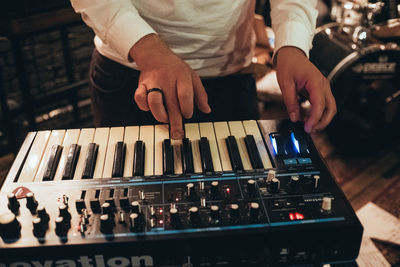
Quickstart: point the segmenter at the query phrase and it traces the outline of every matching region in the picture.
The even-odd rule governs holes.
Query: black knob
[[[210,220],[211,224],[219,224],[220,220],[220,211],[219,206],[215,205],[212,205],[210,208]]]
[[[102,211],[102,214],[107,214],[111,217],[113,215],[112,212],[112,208],[110,204],[111,203],[106,202],[104,203],[103,203],[101,207]]]
[[[120,207],[125,210],[126,209],[130,208],[129,207],[129,201],[128,197],[120,197],[119,203],[120,201]]]
[[[38,205],[38,202],[37,202],[33,193],[34,192],[28,192],[26,195],[26,206],[31,212],[31,213],[35,214],[36,213],[36,209]]]
[[[108,215],[110,214],[104,214],[100,216],[100,231],[103,233],[111,233],[113,229],[113,223],[112,218]]]
[[[234,222],[234,224],[239,222],[241,218],[240,214],[239,205],[237,204],[230,204],[230,208],[229,206],[230,212],[230,219],[233,224]]]
[[[8,207],[13,213],[18,214],[20,206],[19,202],[14,193],[13,194],[12,192],[7,195],[8,201]]]
[[[129,217],[130,226],[130,230],[136,232],[138,232],[143,231],[144,225],[144,219],[142,215],[137,213],[131,213]]]
[[[45,225],[47,225],[50,218],[44,206],[38,206],[37,210],[38,216],[41,220],[41,222]]]
[[[189,210],[189,216],[190,222],[191,222],[194,227],[195,225],[195,227],[200,225],[200,220],[201,222],[200,218],[199,209],[196,207],[191,207]]]
[[[188,183],[186,186],[186,194],[189,201],[195,201],[196,199],[196,194],[195,187],[193,183]]]
[[[61,204],[60,206],[59,204],[59,216],[64,218],[64,221],[66,221],[70,219],[71,217],[70,212],[69,214],[68,208],[65,204]]]
[[[256,193],[256,181],[252,179],[249,179],[247,182],[247,194],[250,196],[254,196]]]
[[[101,207],[100,202],[98,198],[96,198],[91,200],[90,201],[90,205],[91,209],[93,212],[94,213],[100,213],[101,211]]]
[[[139,202],[138,201],[134,201],[132,202],[131,203],[131,212],[134,213],[140,214],[141,212],[141,207]]]
[[[81,214],[83,209],[86,209],[86,204],[84,199],[77,199],[75,202],[75,206],[78,213]]]
[[[249,213],[251,221],[254,222],[258,221],[259,217],[260,210],[259,205],[260,204],[256,202],[252,202],[251,204],[250,202],[249,209]]]
[[[217,181],[213,181],[212,183],[211,181],[211,186],[210,191],[212,200],[213,199],[218,199],[220,197],[219,182]]]
[[[170,222],[171,226],[175,228],[179,228],[181,226],[181,222],[178,210],[176,207],[174,207],[170,209]]]
[[[2,240],[18,239],[20,236],[21,226],[14,213],[9,212],[0,215],[0,236],[4,239]]]
[[[67,228],[66,222],[65,222],[63,217],[57,217],[55,220],[56,229],[55,230],[56,234],[61,237],[65,237],[66,236],[68,231],[68,226]]]
[[[289,184],[289,191],[297,191],[299,187],[300,180],[299,176],[295,175],[292,175]]]
[[[278,193],[280,189],[280,182],[277,178],[273,178],[271,181],[270,186],[270,191],[273,193]]]
[[[33,227],[33,233],[37,238],[41,238],[44,237],[46,228],[43,223],[41,218],[39,217],[32,219]]]

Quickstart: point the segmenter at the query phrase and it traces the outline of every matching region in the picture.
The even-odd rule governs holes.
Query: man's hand
[[[298,98],[298,94],[306,95],[311,104],[311,110],[309,116],[305,120],[305,131],[309,133],[313,131],[319,131],[326,127],[330,122],[336,113],[336,103],[331,91],[329,83],[325,77],[320,72],[307,58],[303,52],[298,48],[286,46],[279,49],[276,60],[277,66],[277,77],[282,93],[285,104],[291,121],[295,122],[300,119],[300,110]]]
[[[129,53],[130,57],[135,61],[140,71],[139,84],[135,94],[135,100],[141,110],[146,111],[150,110],[157,121],[166,123],[169,122],[171,135],[172,139],[179,139],[183,138],[183,134],[182,116],[185,118],[191,118],[193,114],[194,99],[199,110],[205,113],[211,112],[208,102],[207,94],[198,75],[183,61],[167,47],[165,43],[155,34],[149,34],[138,41],[131,49]],[[146,92],[152,88],[160,88],[163,93],[155,91],[148,93]]]

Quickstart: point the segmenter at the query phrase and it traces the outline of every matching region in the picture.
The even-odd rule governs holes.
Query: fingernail
[[[174,131],[171,133],[172,139],[182,139],[183,134],[179,131]]]
[[[292,122],[296,122],[297,120],[297,116],[296,112],[291,112],[289,115],[290,119]]]

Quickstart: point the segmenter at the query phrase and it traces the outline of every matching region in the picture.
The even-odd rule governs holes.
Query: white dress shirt
[[[80,13],[85,23],[93,29],[96,35],[94,40],[96,48],[102,55],[129,67],[137,68],[135,62],[129,61],[128,56],[130,48],[144,36],[151,33],[156,33],[165,41],[169,48],[187,63],[202,77],[222,76],[237,72],[250,64],[252,57],[252,50],[255,44],[255,37],[252,26],[255,4],[255,0],[71,0],[72,5],[76,12]],[[315,8],[317,0],[271,0],[271,11],[272,27],[275,33],[275,51],[284,46],[292,46],[300,48],[307,56],[310,49],[315,27],[317,12]]]

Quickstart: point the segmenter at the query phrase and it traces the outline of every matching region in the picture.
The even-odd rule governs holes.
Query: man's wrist
[[[274,64],[277,65],[279,61],[279,57],[280,57],[284,56],[288,54],[295,55],[302,55],[307,58],[307,56],[305,52],[301,49],[297,47],[293,46],[284,46],[280,48],[276,51],[274,57]]]

